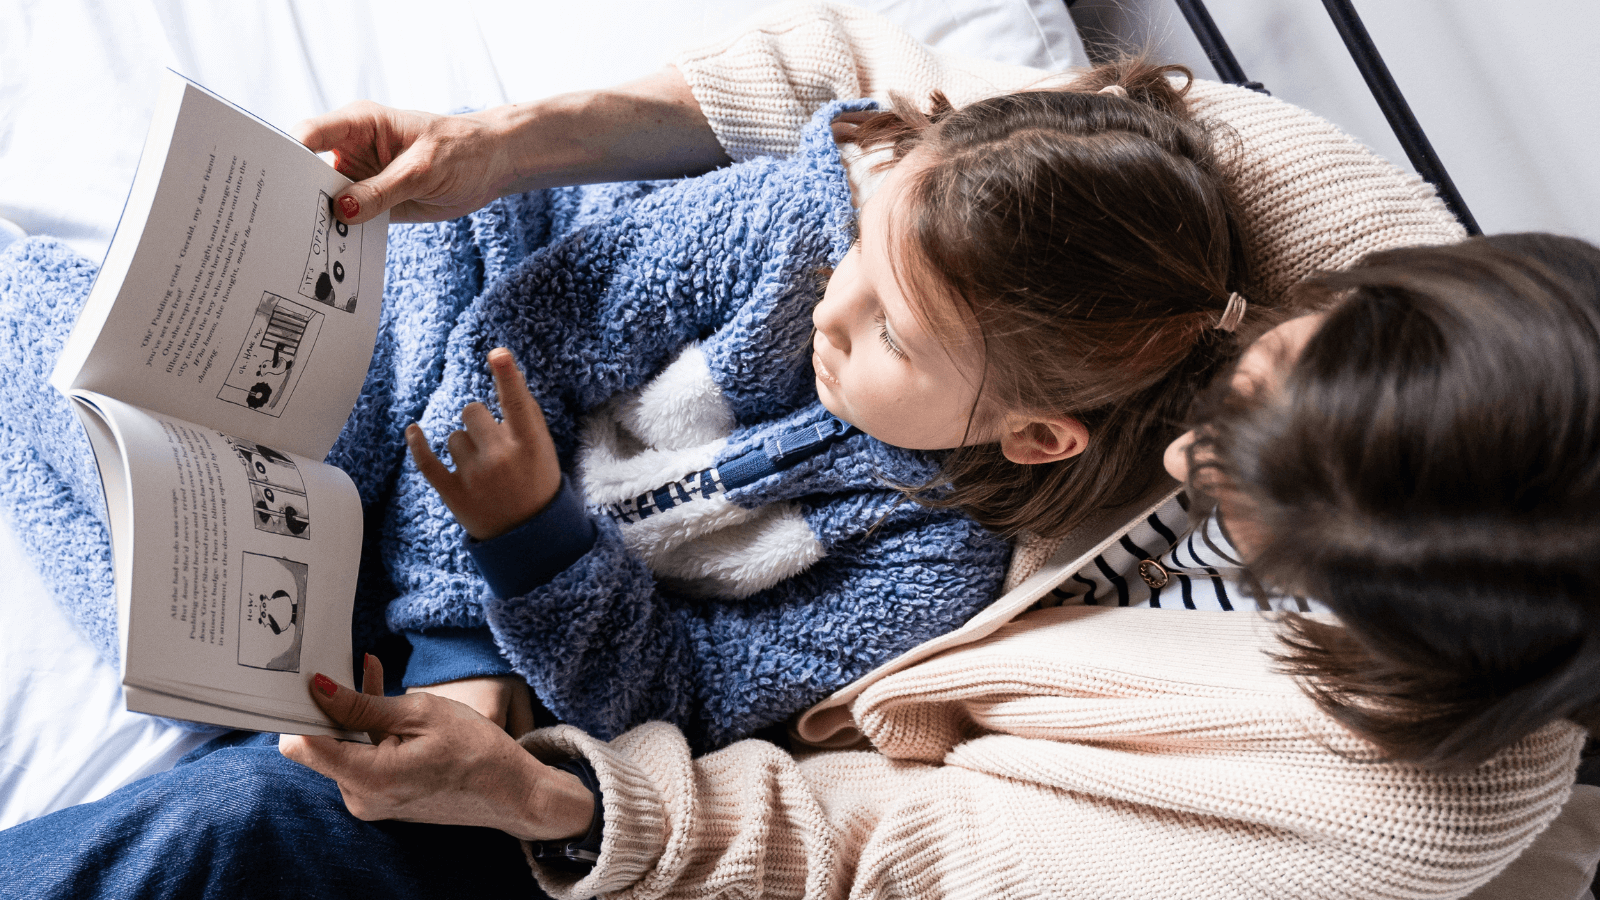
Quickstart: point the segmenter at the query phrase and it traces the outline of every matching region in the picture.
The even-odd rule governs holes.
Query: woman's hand
[[[420,427],[414,423],[405,431],[408,445],[417,467],[472,538],[482,541],[504,534],[541,512],[560,490],[561,475],[555,449],[543,416],[509,350],[497,347],[487,355],[504,421],[497,421],[482,403],[469,403],[462,411],[463,430],[454,431],[446,441],[456,467],[452,472],[432,451]]]
[[[524,734],[534,728],[531,697],[527,683],[519,676],[482,676],[459,679],[432,685],[410,687],[406,693],[430,693],[462,703],[501,727],[514,737]]]
[[[357,182],[339,195],[336,205],[341,218],[356,225],[369,220],[388,208],[396,221],[438,221],[465,215],[496,199],[516,178],[507,110],[499,108],[479,113],[450,116],[389,108],[370,101],[358,101],[322,116],[299,122],[293,135],[314,152],[334,152],[336,170]]]
[[[315,701],[331,718],[350,730],[367,732],[374,742],[371,746],[322,736],[281,735],[280,753],[336,781],[350,814],[367,821],[384,819],[497,828],[523,840],[555,840],[585,834],[593,815],[593,796],[574,775],[542,765],[499,727],[461,703],[426,692],[391,698],[381,695],[382,667],[370,657],[363,677],[365,693],[355,691],[317,674],[311,692]]]

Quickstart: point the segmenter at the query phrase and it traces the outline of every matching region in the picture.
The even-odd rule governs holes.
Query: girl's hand
[[[518,676],[480,676],[409,688],[406,693],[428,693],[454,700],[467,706],[504,729],[514,738],[533,729],[533,717],[530,691],[526,682]]]
[[[280,753],[336,781],[350,814],[367,821],[384,819],[497,828],[523,840],[553,840],[584,835],[593,815],[593,796],[574,775],[541,764],[498,727],[463,704],[425,692],[390,698],[371,688],[382,683],[381,666],[373,658],[364,675],[365,692],[354,691],[318,674],[310,693],[325,713],[348,729],[369,732],[374,745],[346,742],[323,736],[281,735]]]
[[[510,352],[501,346],[487,355],[503,417],[499,422],[481,402],[470,403],[461,412],[465,429],[453,432],[446,441],[456,467],[452,473],[431,450],[420,427],[413,423],[406,432],[407,443],[417,467],[472,538],[482,541],[504,534],[541,512],[560,490],[561,474],[554,446],[543,416]]]

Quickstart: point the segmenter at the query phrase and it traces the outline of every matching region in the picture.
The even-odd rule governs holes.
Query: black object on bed
[[[1369,88],[1416,171],[1436,188],[1441,199],[1471,236],[1482,233],[1393,78],[1350,0],[1323,0],[1323,4]],[[1248,79],[1202,0],[1174,0],[1221,81],[1270,94],[1262,84]],[[1078,0],[1064,0],[1069,10]]]
[[[1393,78],[1350,0],[1322,0],[1358,68],[1417,172],[1436,187],[1441,198],[1471,236],[1482,233],[1443,166]]]

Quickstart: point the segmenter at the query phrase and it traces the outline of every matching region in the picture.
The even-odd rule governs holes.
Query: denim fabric
[[[207,743],[170,770],[133,783],[97,802],[72,807],[0,832],[0,898],[139,900],[143,898],[453,898],[542,898],[517,840],[491,829],[392,822],[363,822],[347,813],[335,783],[279,754],[275,736],[234,732]]]

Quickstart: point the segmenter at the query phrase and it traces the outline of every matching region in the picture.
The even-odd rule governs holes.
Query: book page
[[[271,446],[140,409],[102,395],[77,391],[73,405],[89,431],[107,493],[117,577],[124,683],[129,687],[275,719],[277,731],[329,733],[333,726],[307,694],[307,683],[315,671],[346,680],[352,670],[350,621],[362,538],[362,512],[354,487],[339,470]],[[173,704],[134,706],[144,694],[129,691],[130,709],[172,715]],[[217,723],[235,723],[196,708],[186,715]]]
[[[231,729],[275,733],[323,734],[347,740],[370,743],[366,735],[282,718],[245,712],[228,707],[191,700],[184,697],[125,685],[123,690],[128,710],[174,719],[182,719],[216,725]]]
[[[124,213],[91,296],[59,361],[51,382],[60,390],[85,389],[318,460],[323,460],[350,412],[371,360],[383,287],[387,215],[360,226],[345,225],[332,215],[332,197],[349,182],[298,142],[169,71]]]

